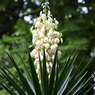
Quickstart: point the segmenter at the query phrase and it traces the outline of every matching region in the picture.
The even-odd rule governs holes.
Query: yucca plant
[[[79,72],[83,59],[81,60],[77,69],[74,69],[75,63],[75,59],[76,61],[78,54],[76,49],[75,53],[73,50],[69,55],[69,56],[61,69],[61,71],[59,67],[58,60],[59,60],[61,55],[61,51],[58,51],[58,45],[61,40],[62,43],[62,35],[57,31],[56,31],[58,23],[59,22],[55,19],[53,20],[50,12],[49,7],[43,4],[43,11],[40,12],[40,17],[34,20],[34,26],[36,27],[32,27],[31,30],[33,37],[33,45],[35,45],[35,49],[30,53],[28,47],[27,47],[29,63],[28,66],[29,64],[30,69],[28,68],[27,67],[23,61],[23,60],[19,54],[18,52],[16,56],[17,57],[17,61],[19,61],[24,72],[24,74],[21,70],[16,63],[15,59],[12,56],[8,51],[7,53],[15,68],[19,76],[19,80],[14,76],[2,62],[0,62],[0,72],[1,74],[0,78],[2,81],[1,83],[0,81],[0,85],[4,88],[12,95],[82,95],[86,95],[95,84],[93,84],[88,90],[87,88],[88,86],[91,82],[94,76],[94,74],[87,80],[85,80],[85,76],[87,73],[87,71],[86,71],[89,64],[92,59],[89,60],[89,61],[81,71]],[[35,61],[33,62],[31,57],[35,57]]]
[[[41,78],[41,83],[40,85],[39,80],[37,76],[36,70],[28,49],[27,48],[28,52],[29,59],[30,73],[29,71],[25,65],[25,64],[22,59],[20,55],[18,53],[19,58],[18,59],[20,58],[22,62],[20,63],[22,67],[23,71],[24,69],[25,77],[21,72],[21,71],[18,67],[14,59],[11,54],[7,52],[8,55],[13,64],[16,69],[19,76],[20,80],[16,79],[16,78],[7,68],[1,61],[0,64],[0,71],[2,75],[9,83],[8,85],[2,78],[0,78],[2,81],[0,84],[3,87],[12,95],[82,95],[87,95],[87,94],[90,90],[95,84],[93,84],[88,90],[87,87],[90,83],[92,80],[94,76],[94,74],[87,80],[84,79],[84,78],[87,73],[85,71],[91,60],[91,58],[84,68],[79,72],[78,71],[81,66],[82,60],[81,61],[78,67],[74,72],[71,76],[71,74],[73,70],[75,61],[78,55],[77,51],[75,52],[73,56],[72,55],[71,57],[72,53],[70,54],[68,59],[67,60],[64,64],[62,69],[60,73],[59,74],[58,67],[57,58],[57,54],[58,48],[56,51],[55,57],[53,63],[53,65],[50,76],[50,79],[48,79],[48,77],[46,67],[46,63],[45,50],[44,48],[43,59],[43,65],[41,65],[40,54],[39,57],[40,72]],[[12,78],[12,77],[15,78],[15,82]],[[57,68],[56,66],[57,64]]]

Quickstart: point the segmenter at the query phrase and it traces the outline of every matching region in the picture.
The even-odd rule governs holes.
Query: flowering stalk
[[[48,74],[48,78],[50,78],[50,71],[52,67],[55,54],[56,50],[58,46],[58,44],[61,40],[62,43],[63,41],[62,37],[61,39],[62,35],[62,34],[57,31],[57,27],[59,22],[54,18],[53,20],[52,15],[53,14],[51,14],[49,6],[45,5],[50,3],[47,2],[43,4],[42,3],[43,9],[44,10],[40,12],[40,16],[39,17],[34,19],[34,26],[32,26],[30,30],[32,33],[33,38],[32,41],[34,46],[35,44],[35,49],[32,49],[34,50],[30,53],[32,58],[33,56],[35,59],[34,63],[37,67],[36,71],[38,75],[38,76],[40,80],[39,71],[40,68],[39,63],[39,57],[38,52],[40,55],[41,61],[43,61],[43,47],[45,47],[46,61],[46,65]],[[61,53],[61,51],[58,51],[58,59],[60,59]]]

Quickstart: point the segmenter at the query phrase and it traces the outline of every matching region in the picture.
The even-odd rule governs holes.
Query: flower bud
[[[44,38],[45,36],[45,35],[41,33],[40,36],[40,38]]]
[[[61,43],[63,43],[63,39],[61,37],[60,41],[61,39]]]
[[[48,49],[50,45],[48,44],[50,43],[46,43],[45,45],[45,49]]]
[[[44,39],[45,44],[46,43],[48,43],[48,38],[46,36]]]
[[[49,9],[48,12],[48,17],[50,17],[50,13],[51,14]]]
[[[53,66],[52,62],[49,62],[49,66],[52,67]]]
[[[41,16],[44,21],[46,19],[46,15],[44,14],[41,15]]]
[[[58,51],[58,61],[60,59],[61,55],[61,51]]]
[[[39,59],[36,59],[34,62],[35,65],[38,65],[39,63]]]
[[[57,38],[56,37],[54,41],[56,44],[59,43],[59,39]]]

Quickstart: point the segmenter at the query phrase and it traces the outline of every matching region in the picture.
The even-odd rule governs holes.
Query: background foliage
[[[58,31],[62,33],[63,35],[63,37],[64,41],[62,46],[61,44],[59,48],[62,52],[62,56],[60,61],[59,62],[61,68],[61,64],[63,64],[66,57],[67,52],[74,48],[77,48],[78,45],[80,45],[79,52],[79,56],[76,62],[78,65],[78,61],[83,57],[85,57],[85,59],[83,63],[87,63],[87,62],[92,56],[95,57],[95,0],[52,0],[48,0],[50,3],[50,9],[53,15],[59,22]],[[11,70],[15,75],[16,73],[14,70],[14,68],[11,68],[12,66],[9,59],[7,57],[5,51],[7,49],[14,53],[18,51],[21,55],[23,59],[23,60],[27,62],[26,48],[25,47],[24,42],[27,42],[28,45],[32,44],[32,37],[30,31],[31,30],[29,30],[33,23],[33,19],[38,16],[41,9],[41,6],[40,6],[42,2],[45,2],[45,0],[0,0],[0,60],[4,62]],[[95,58],[91,63],[88,69],[89,71],[89,73],[87,77],[91,75],[94,72],[95,68]],[[0,94],[5,93],[7,93],[2,90],[0,92]],[[0,89],[2,89],[2,87],[0,87]],[[32,48],[29,49],[32,50]],[[84,64],[81,65],[84,66]]]

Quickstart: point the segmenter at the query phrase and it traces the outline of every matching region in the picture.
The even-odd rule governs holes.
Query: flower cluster
[[[38,18],[34,19],[34,26],[31,27],[30,31],[31,31],[33,36],[32,39],[33,37],[32,42],[34,46],[35,44],[35,49],[32,49],[34,50],[30,53],[32,58],[33,56],[35,59],[34,63],[37,67],[36,71],[38,75],[38,76],[40,80],[39,71],[40,68],[39,63],[39,57],[38,53],[40,54],[41,62],[43,59],[43,47],[45,47],[45,52],[47,63],[46,63],[48,75],[49,78],[50,76],[50,71],[52,67],[53,62],[56,50],[58,46],[58,44],[61,40],[62,43],[63,39],[60,37],[62,37],[62,33],[61,35],[58,31],[55,30],[57,30],[58,22],[55,18],[53,20],[51,13],[49,9],[49,6],[46,6],[46,4],[41,5],[43,6],[43,11],[40,12],[40,16]],[[61,51],[58,51],[58,59],[60,59],[61,53]]]

